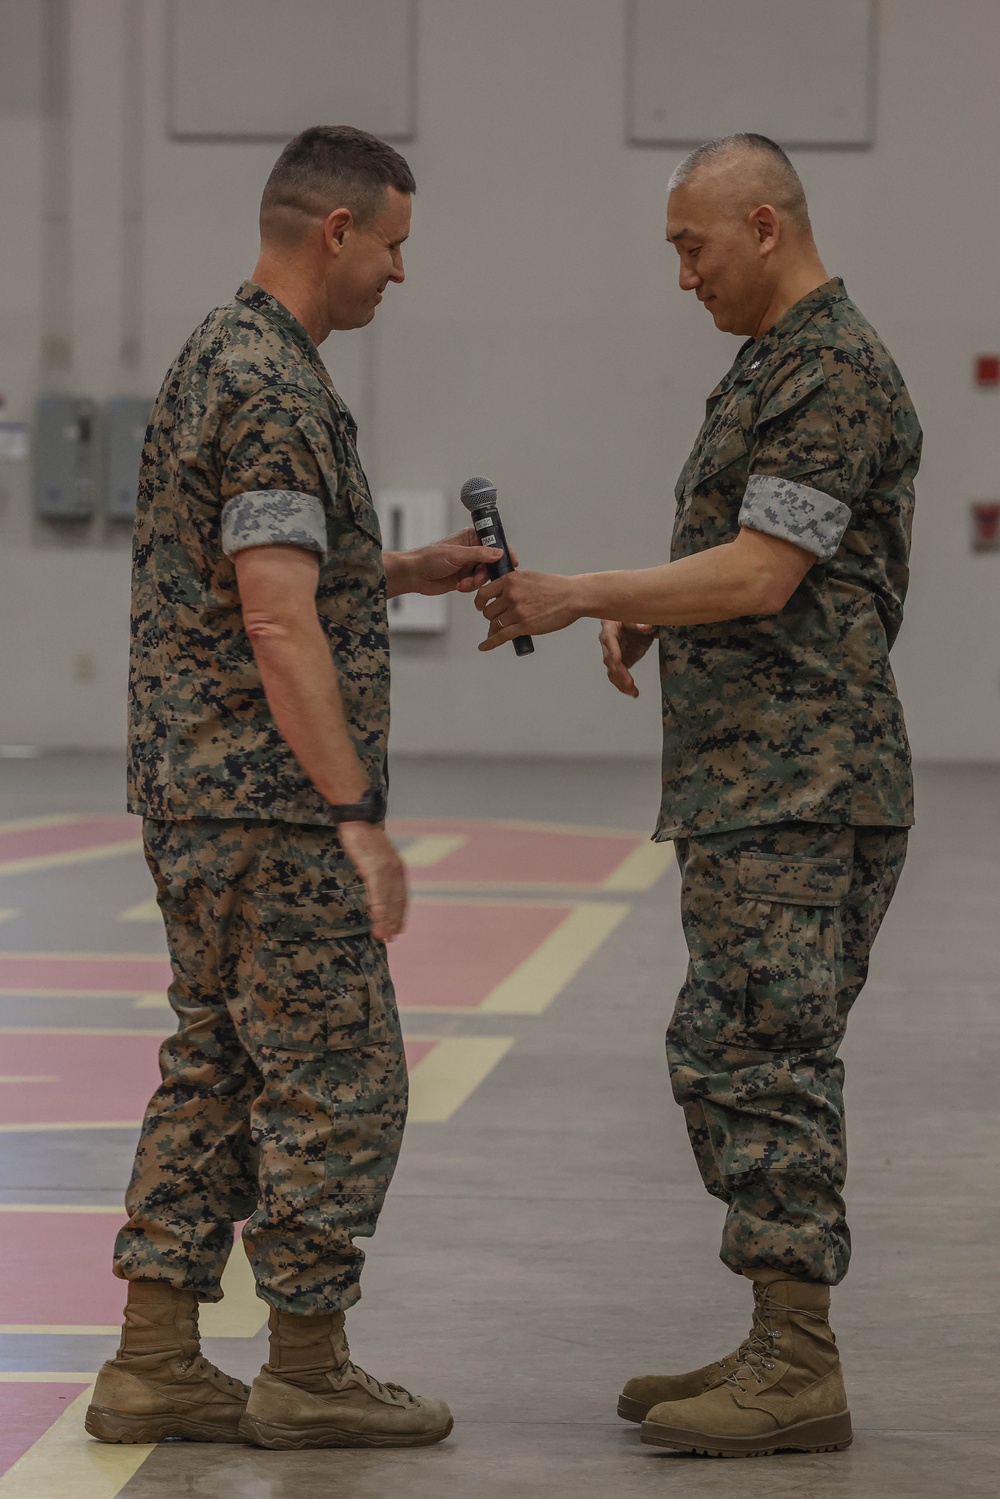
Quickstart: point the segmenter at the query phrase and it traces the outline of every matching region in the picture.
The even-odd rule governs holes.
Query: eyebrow
[[[684,228],[672,234],[668,233],[666,237],[668,242],[673,244],[682,239],[697,237],[692,229]]]

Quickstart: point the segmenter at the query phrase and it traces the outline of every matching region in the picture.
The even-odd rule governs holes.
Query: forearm
[[[735,541],[653,568],[584,574],[573,579],[574,607],[580,617],[617,620],[627,624],[692,625],[773,612],[783,601],[776,597],[768,569],[751,567]]]
[[[248,630],[269,706],[279,730],[303,769],[324,798],[333,804],[354,803],[368,788],[368,778],[356,752],[346,724],[336,670],[319,619],[315,616],[282,623],[265,623]]]

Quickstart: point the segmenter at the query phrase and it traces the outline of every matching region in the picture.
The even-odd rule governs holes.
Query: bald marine
[[[814,242],[804,189],[793,164],[778,144],[761,134],[741,133],[716,138],[697,147],[677,166],[668,183],[667,241],[679,252],[681,289],[695,291],[720,330],[752,338],[775,321],[775,316],[828,278]]]

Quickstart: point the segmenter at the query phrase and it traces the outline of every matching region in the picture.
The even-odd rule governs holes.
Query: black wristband
[[[383,786],[376,788],[369,788],[360,800],[351,804],[331,804],[330,809],[334,815],[338,825],[347,822],[363,822],[374,825],[381,823],[384,819],[386,811],[386,794]]]

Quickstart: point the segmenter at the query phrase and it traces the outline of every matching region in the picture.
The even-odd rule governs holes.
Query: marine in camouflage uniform
[[[336,666],[351,737],[373,785],[383,787],[389,712],[389,653],[380,531],[355,446],[356,428],[305,329],[273,296],[246,282],[231,302],[213,312],[185,345],[163,383],[144,447],[135,534],[130,687],[129,810],[143,814],[145,849],[163,915],[174,976],[169,995],[179,1026],[161,1049],[162,1084],[147,1109],[115,1256],[116,1274],[195,1287],[200,1300],[217,1300],[233,1222],[248,1218],[243,1237],[261,1293],[274,1307],[299,1311],[339,1311],[356,1300],[363,1256],[352,1238],[372,1233],[395,1164],[405,1118],[407,1081],[399,1022],[383,944],[372,938],[364,888],[339,839],[332,810],[302,770],[274,723],[242,619],[232,554],[244,547],[278,542],[314,550],[321,559],[316,607]]]
[[[748,342],[708,401],[705,424],[679,479],[671,556],[678,559],[734,539],[740,525],[792,542],[818,558],[784,608],[773,616],[659,629],[664,726],[663,793],[656,837],[675,839],[682,872],[682,915],[691,964],[666,1038],[672,1078],[706,1187],[728,1204],[722,1257],[733,1270],[767,1268],[834,1285],[846,1274],[851,1249],[842,1194],[846,1170],[840,1045],[851,1006],[866,980],[870,948],[901,872],[913,807],[909,749],[888,655],[901,623],[921,433],[914,411],[893,360],[837,279],[801,298],[764,336]]]
[[[482,586],[476,603],[491,624],[485,650],[587,617],[600,619],[605,667],[619,692],[639,695],[630,670],[658,634],[663,706],[663,789],[656,838],[675,840],[682,876],[682,916],[690,965],[666,1038],[671,1075],[705,1186],[727,1206],[722,1258],[753,1282],[755,1311],[750,1334],[730,1356],[683,1374],[637,1376],[626,1383],[617,1409],[655,1446],[729,1456],[840,1449],[852,1441],[851,1418],[829,1315],[830,1290],[845,1274],[851,1253],[842,1195],[846,1171],[842,1064],[837,1057],[850,1010],[865,982],[871,946],[900,876],[912,813],[911,759],[888,656],[901,620],[921,433],[901,377],[879,338],[818,258],[801,181],[779,145],[746,132],[705,143],[679,164],[668,189],[667,237],[680,253],[680,288],[697,293],[720,330],[750,337],[709,401],[704,427],[679,479],[670,562],[635,570],[564,577],[520,572]]]

